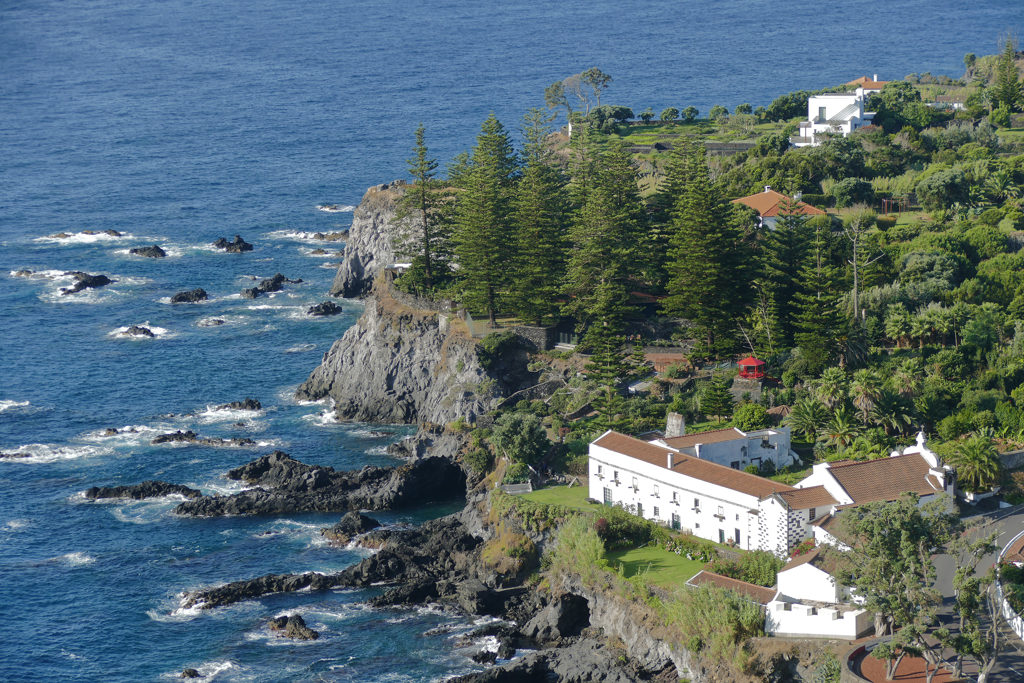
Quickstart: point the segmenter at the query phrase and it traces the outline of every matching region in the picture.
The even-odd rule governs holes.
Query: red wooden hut
[[[765,377],[764,368],[764,361],[751,356],[737,362],[740,370],[739,377],[747,379],[760,379]]]

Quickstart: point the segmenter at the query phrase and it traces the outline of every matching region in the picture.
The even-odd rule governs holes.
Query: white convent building
[[[864,110],[867,99],[871,94],[879,93],[887,82],[878,81],[876,73],[872,81],[864,77],[846,85],[858,85],[855,91],[843,93],[827,93],[811,96],[808,101],[808,120],[799,123],[799,133],[790,140],[795,147],[817,146],[829,135],[837,135],[848,136],[854,131],[865,126],[872,125],[875,113]]]
[[[620,504],[640,516],[705,539],[734,545],[745,550],[765,549],[785,559],[793,547],[809,537],[834,543],[827,529],[839,508],[875,501],[893,500],[906,491],[917,493],[925,503],[943,493],[955,493],[954,473],[931,451],[925,447],[923,434],[917,444],[887,458],[858,462],[850,461],[815,464],[811,475],[793,487],[739,470],[734,460],[721,465],[714,445],[735,441],[731,448],[747,447],[748,460],[751,454],[749,433],[732,440],[694,434],[687,438],[698,440],[686,445],[671,438],[648,442],[609,430],[589,445],[589,495],[608,505]],[[778,445],[784,433],[788,452],[788,431],[774,430]]]

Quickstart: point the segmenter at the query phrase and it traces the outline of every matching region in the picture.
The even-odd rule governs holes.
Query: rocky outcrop
[[[152,338],[156,336],[149,328],[142,326],[132,325],[122,332],[119,333],[119,336],[136,337],[147,337]]]
[[[314,640],[318,639],[320,634],[306,625],[304,620],[299,614],[279,617],[270,619],[268,625],[271,631],[283,631],[284,637],[300,640]]]
[[[330,316],[337,315],[343,312],[342,307],[330,301],[326,301],[319,304],[314,305],[307,310],[307,314],[313,316]]]
[[[152,258],[162,258],[166,257],[166,253],[159,245],[152,245],[152,246],[133,248],[129,250],[129,253],[135,255]]]
[[[341,544],[347,543],[351,538],[368,532],[381,526],[380,522],[356,511],[352,511],[344,515],[338,523],[330,527],[321,529],[321,534],[333,542]]]
[[[77,293],[88,288],[98,288],[117,282],[104,275],[93,275],[85,272],[77,271],[70,271],[63,274],[73,276],[76,282],[76,284],[69,288],[61,288],[61,295],[67,295]]]
[[[236,401],[217,406],[216,410],[225,410],[229,409],[234,410],[258,411],[262,409],[261,404],[258,400],[250,398],[246,398],[242,401]]]
[[[513,350],[503,353],[485,369],[478,357],[476,343],[440,314],[408,308],[393,299],[384,287],[378,287],[367,301],[362,316],[325,355],[321,364],[297,390],[296,397],[303,400],[318,400],[328,396],[335,400],[335,411],[338,419],[390,423],[447,423],[461,416],[470,423],[491,409],[496,399],[536,382],[536,373],[527,372],[526,352]]]
[[[177,430],[179,431],[158,436],[151,441],[151,445],[157,445],[165,443],[191,443],[210,446],[245,446],[256,445],[254,440],[247,438],[242,438],[224,439],[213,437],[202,437],[190,430],[186,431]]]
[[[122,498],[138,500],[155,497],[161,497],[173,495],[180,495],[190,499],[202,498],[202,492],[182,485],[152,480],[148,480],[138,484],[126,486],[106,487],[92,487],[85,492],[85,497],[91,500],[114,498]]]
[[[186,668],[182,673],[180,677],[189,679],[192,678],[204,678],[196,669],[192,668]]]
[[[297,284],[302,283],[303,279],[291,280],[277,272],[273,277],[262,280],[259,285],[253,288],[244,289],[242,293],[243,298],[254,299],[262,294],[267,293],[281,291],[284,283]]]
[[[195,303],[209,299],[207,293],[201,288],[194,289],[196,290],[185,291],[177,293],[171,297],[170,301],[172,304],[185,303]]]
[[[5,452],[0,454],[0,459],[9,459],[13,460],[18,459],[24,459],[32,457],[32,453],[14,452]]]
[[[202,516],[253,514],[283,514],[308,511],[335,512],[363,509],[392,509],[452,498],[465,493],[465,476],[460,468],[448,459],[431,457],[397,468],[366,467],[351,472],[335,472],[333,468],[307,465],[291,458],[288,454],[277,451],[228,473],[228,478],[245,481],[258,487],[228,496],[210,497],[183,503],[175,509],[178,514]]]
[[[425,457],[429,454],[433,456],[454,459],[469,442],[469,433],[450,431],[442,426],[428,422],[422,424],[415,435],[391,444],[386,449],[387,454],[397,457],[413,460]]]
[[[211,318],[211,319],[200,320],[197,324],[197,326],[202,327],[212,327],[219,326],[225,324],[225,321],[222,319]]]
[[[236,233],[234,240],[230,242],[224,238],[217,239],[213,244],[214,248],[222,249],[229,253],[239,253],[253,251],[253,245],[247,242]]]
[[[330,242],[341,241],[348,239],[349,235],[349,230],[330,233],[324,233],[318,232],[313,235],[313,238],[318,240]]]
[[[395,262],[394,240],[399,236],[396,215],[398,202],[405,193],[407,187],[405,181],[397,180],[369,188],[353,213],[353,219],[345,246],[343,260],[337,272],[329,294],[336,297],[352,298],[365,296],[370,293],[374,279],[386,265]]]

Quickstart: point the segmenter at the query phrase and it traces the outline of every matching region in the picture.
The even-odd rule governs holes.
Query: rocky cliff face
[[[415,310],[400,304],[382,286],[374,289],[362,316],[324,356],[321,364],[298,389],[296,395],[300,400],[317,400],[328,396],[334,399],[338,419],[391,423],[446,423],[462,416],[469,422],[489,411],[496,400],[535,381],[535,377],[525,371],[525,352],[513,351],[506,354],[489,370],[485,370],[478,359],[475,343],[455,321],[446,326],[437,313]]]
[[[393,241],[397,235],[396,215],[397,203],[407,190],[405,181],[398,180],[369,188],[354,211],[353,220],[345,246],[343,260],[338,269],[330,291],[331,296],[348,298],[363,297],[370,293],[375,276],[388,264],[396,261]]]

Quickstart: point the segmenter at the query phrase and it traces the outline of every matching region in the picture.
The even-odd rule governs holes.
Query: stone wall
[[[853,671],[853,662],[866,648],[866,644],[861,644],[853,647],[844,654],[840,659],[841,664],[840,683],[871,683],[858,674]]]
[[[525,400],[529,401],[546,399],[558,389],[566,386],[565,381],[559,379],[541,383],[515,393],[502,401],[496,408],[501,409],[514,406],[521,401]]]
[[[1000,454],[1000,459],[1004,469],[1015,469],[1024,466],[1024,450],[1017,451],[1010,451]]]

